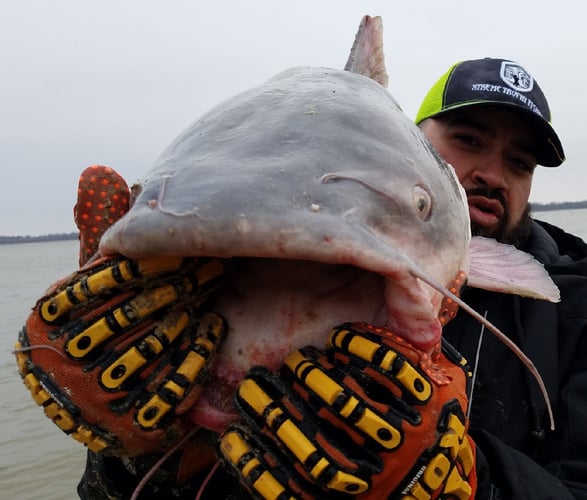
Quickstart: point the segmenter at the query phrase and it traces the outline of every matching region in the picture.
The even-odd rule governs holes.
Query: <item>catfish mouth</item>
[[[252,258],[235,258],[227,260],[223,286],[214,298],[210,308],[225,318],[228,326],[227,336],[213,363],[209,381],[196,404],[190,411],[189,417],[192,422],[215,432],[222,432],[227,425],[238,418],[233,405],[233,392],[251,367],[258,364],[277,372],[285,357],[297,348],[308,345],[324,348],[329,333],[333,327],[345,322],[364,322],[379,326],[391,326],[388,281],[381,275],[350,265],[329,264],[307,261]]]

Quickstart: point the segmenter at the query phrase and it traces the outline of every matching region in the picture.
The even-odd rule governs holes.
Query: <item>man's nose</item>
[[[499,189],[503,190],[507,188],[507,184],[505,176],[506,167],[501,159],[496,156],[489,156],[491,157],[486,157],[479,161],[472,175],[473,180],[476,184],[491,188],[492,189]]]

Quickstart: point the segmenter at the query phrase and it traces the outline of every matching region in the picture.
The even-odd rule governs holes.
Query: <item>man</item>
[[[583,241],[553,226],[530,218],[528,200],[536,164],[554,168],[563,162],[564,154],[559,139],[550,125],[550,110],[539,85],[523,67],[512,61],[485,58],[456,64],[433,86],[419,110],[416,121],[435,148],[454,168],[467,194],[473,232],[511,244],[533,255],[544,264],[561,291],[560,305],[469,288],[463,292],[463,299],[510,336],[534,362],[546,382],[555,413],[556,430],[548,431],[544,403],[528,373],[511,352],[491,335],[485,335],[477,322],[462,312],[444,328],[444,336],[471,364],[476,374],[471,400],[470,433],[477,446],[478,498],[587,498],[587,433],[582,423],[587,415],[587,247]]]

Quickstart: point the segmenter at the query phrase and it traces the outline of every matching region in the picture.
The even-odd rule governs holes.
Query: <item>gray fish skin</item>
[[[302,67],[285,71],[264,84],[223,102],[201,118],[173,142],[149,171],[130,211],[105,233],[101,241],[101,254],[119,253],[134,258],[161,255],[234,257],[238,259],[213,307],[228,320],[229,333],[217,357],[210,384],[191,411],[192,422],[219,433],[236,417],[232,410],[232,392],[249,368],[257,363],[276,370],[287,353],[303,345],[323,346],[330,328],[345,321],[362,321],[386,326],[424,350],[430,350],[440,341],[441,329],[438,314],[443,295],[416,277],[421,276],[450,287],[459,270],[467,268],[470,228],[465,198],[453,170],[433,152],[419,130],[403,113],[385,88],[367,77],[341,70]]]
[[[458,271],[467,268],[470,231],[466,201],[453,169],[440,159],[384,87],[388,79],[384,64],[381,18],[364,16],[344,71],[322,68],[292,68],[263,84],[224,102],[199,119],[169,146],[145,177],[130,212],[101,238],[101,254],[119,253],[136,258],[158,255],[215,256],[228,259],[224,285],[212,306],[228,321],[229,333],[215,361],[208,386],[189,413],[193,423],[220,433],[236,417],[231,395],[250,367],[258,363],[276,371],[286,355],[302,345],[324,346],[328,330],[345,321],[361,321],[389,327],[423,349],[430,350],[440,341],[441,328],[438,316],[444,286],[451,285]]]
[[[158,255],[276,258],[351,265],[386,277],[386,303],[392,327],[415,343],[427,348],[440,338],[440,326],[436,317],[442,296],[411,276],[414,268],[447,286],[465,264],[469,239],[469,218],[463,195],[452,169],[433,152],[418,129],[402,112],[392,97],[382,86],[367,77],[334,69],[301,67],[285,71],[264,84],[226,101],[205,115],[173,142],[151,169],[130,212],[105,234],[100,245],[102,254],[119,253],[135,258]]]

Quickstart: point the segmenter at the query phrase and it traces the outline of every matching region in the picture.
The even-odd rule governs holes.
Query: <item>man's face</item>
[[[529,126],[516,114],[505,109],[479,106],[454,111],[440,117],[425,120],[421,125],[422,130],[443,158],[454,167],[458,177],[467,194],[473,234],[491,237],[503,242],[518,244],[528,230],[529,218],[528,202],[533,174],[537,163],[534,150],[535,138]]]

